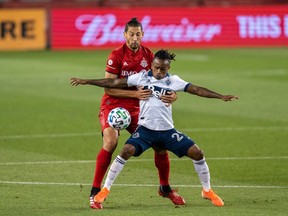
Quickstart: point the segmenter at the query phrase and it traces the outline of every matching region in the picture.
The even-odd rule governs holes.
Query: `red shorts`
[[[125,129],[131,134],[135,131],[138,125],[139,108],[130,108],[122,107],[128,110],[131,116],[131,121],[130,125]],[[100,110],[100,112],[98,116],[100,121],[102,133],[105,128],[110,127],[107,120],[108,119],[108,115],[111,110],[116,107],[101,107]]]

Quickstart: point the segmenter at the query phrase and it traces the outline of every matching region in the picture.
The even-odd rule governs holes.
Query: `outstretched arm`
[[[213,98],[222,99],[224,101],[230,101],[234,99],[238,99],[238,96],[230,95],[223,95],[210,90],[206,88],[190,84],[186,90],[188,93],[197,95],[197,96],[209,98]]]
[[[138,90],[134,90],[122,89],[105,88],[105,93],[110,96],[124,98],[136,98],[140,100],[143,100],[148,99],[151,94],[151,91],[147,89],[143,90],[145,89],[139,88]],[[107,72],[106,71],[105,78],[110,78],[117,79],[117,75]]]
[[[71,78],[70,80],[70,84],[73,86],[78,86],[79,84],[84,85],[93,85],[101,87],[112,88],[121,88],[128,87],[127,82],[127,78],[117,79],[108,78],[102,79],[85,79],[75,78]]]

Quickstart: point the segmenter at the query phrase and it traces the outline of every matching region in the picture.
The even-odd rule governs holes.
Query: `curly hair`
[[[172,60],[176,60],[175,58],[176,54],[172,53],[171,53],[167,50],[162,49],[158,51],[155,53],[154,59],[155,57],[156,59],[156,57],[163,60],[167,59]]]

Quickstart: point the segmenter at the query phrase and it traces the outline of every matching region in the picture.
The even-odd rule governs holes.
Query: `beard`
[[[130,46],[131,49],[133,50],[137,50],[139,48],[139,44],[137,43],[132,43]]]

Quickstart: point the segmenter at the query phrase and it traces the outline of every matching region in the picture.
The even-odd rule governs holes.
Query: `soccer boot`
[[[224,202],[223,201],[219,196],[215,194],[213,190],[211,189],[207,192],[203,189],[201,194],[204,199],[209,199],[213,204],[213,205],[217,206],[221,207],[219,206],[224,206]]]
[[[102,204],[108,196],[110,191],[105,187],[103,188],[102,188],[100,192],[96,195],[94,197],[94,202],[100,204]]]
[[[170,192],[164,192],[160,189],[162,188],[159,188],[158,193],[161,196],[165,198],[169,198],[175,205],[185,205],[185,201],[181,196],[177,194],[175,190],[171,190]]]
[[[95,203],[94,201],[94,197],[97,195],[95,194],[91,195],[90,196],[90,208],[95,209],[102,209],[103,207],[101,203]]]

